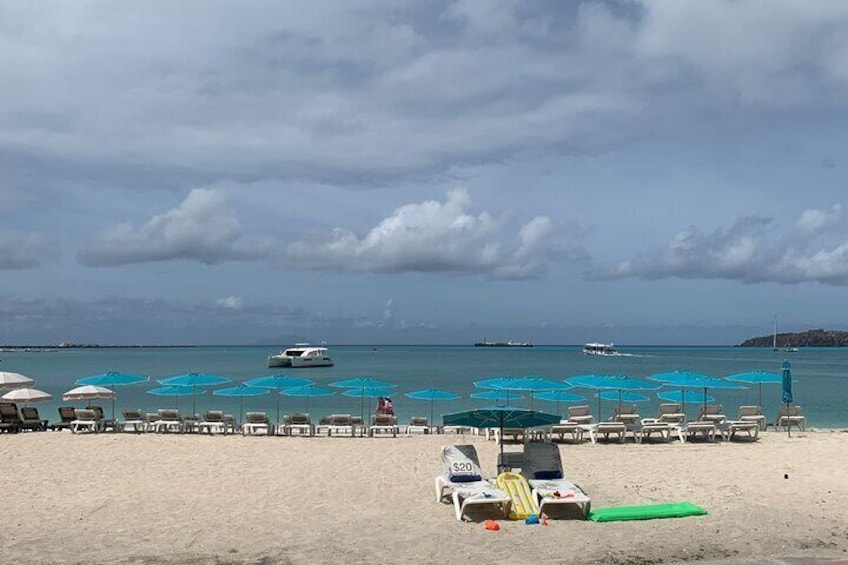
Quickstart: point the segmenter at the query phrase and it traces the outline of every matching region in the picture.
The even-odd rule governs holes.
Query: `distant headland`
[[[750,338],[737,346],[741,347],[771,347],[775,346],[779,348],[806,347],[843,347],[848,346],[848,331],[817,329],[813,329],[802,332],[794,333],[781,333],[773,335]]]

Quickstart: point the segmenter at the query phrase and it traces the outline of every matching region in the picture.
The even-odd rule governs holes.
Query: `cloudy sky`
[[[848,133],[848,2],[631,0],[585,2],[550,0],[371,0],[308,2],[184,0],[43,2],[10,1],[0,7],[0,344],[77,342],[104,343],[286,344],[297,339],[335,343],[466,343],[483,338],[529,340],[539,343],[728,344],[770,332],[775,315],[784,331],[820,327],[848,329],[848,211],[845,207]]]

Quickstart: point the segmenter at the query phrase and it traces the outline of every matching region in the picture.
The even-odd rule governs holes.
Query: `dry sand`
[[[502,519],[500,532],[487,532],[480,522],[456,522],[451,506],[434,502],[433,478],[441,472],[439,446],[450,443],[475,443],[486,473],[494,473],[497,446],[480,436],[418,436],[411,438],[299,438],[134,434],[75,435],[50,432],[0,436],[4,510],[0,519],[0,563],[402,563],[590,563],[643,564],[717,560],[727,563],[776,563],[848,558],[848,433],[766,433],[758,443],[562,445],[561,450],[567,475],[592,497],[594,507],[689,500],[709,510],[709,516],[637,522],[597,523],[572,520],[551,521],[549,526],[530,526]]]

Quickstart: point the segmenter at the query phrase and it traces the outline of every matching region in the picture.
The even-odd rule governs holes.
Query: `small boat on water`
[[[483,341],[474,343],[474,347],[533,347],[532,343],[528,341],[520,342],[510,340],[508,341],[489,341],[484,338]]]
[[[621,355],[615,348],[613,343],[586,343],[583,349],[583,353],[587,355],[606,356],[617,356]]]
[[[328,367],[334,365],[334,361],[330,356],[326,347],[315,347],[305,343],[299,343],[291,347],[281,351],[280,353],[268,356],[268,368],[283,367],[297,368],[314,367]]]

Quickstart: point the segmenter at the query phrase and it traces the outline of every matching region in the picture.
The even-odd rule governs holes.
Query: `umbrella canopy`
[[[0,371],[0,390],[29,387],[34,386],[34,380],[19,373]]]
[[[83,385],[70,390],[63,394],[63,400],[66,401],[88,400],[99,399],[113,399],[115,392],[102,386],[90,385]]]
[[[393,393],[393,389],[383,386],[360,386],[356,387],[350,387],[342,393],[344,396],[353,397],[359,397],[361,401],[361,417],[365,422],[365,399],[369,398],[368,409],[368,413],[371,410],[370,399],[382,397],[390,397]]]
[[[256,378],[245,381],[245,385],[276,390],[283,390],[288,388],[299,387],[313,384],[313,381],[304,378],[284,375],[274,375],[270,376]],[[276,404],[276,416],[277,424],[280,425],[280,396],[278,393]]]
[[[426,389],[424,390],[415,391],[404,394],[406,397],[419,400],[428,400],[430,403],[430,414],[429,425],[434,425],[434,400],[454,400],[458,399],[462,396],[452,392],[436,389]]]
[[[618,391],[608,390],[596,393],[595,396],[604,400],[609,400],[623,402],[641,402],[650,401],[649,397],[635,392],[627,391]]]
[[[397,387],[396,384],[385,381],[378,380],[370,377],[358,377],[354,378],[330,383],[330,386],[342,388],[388,388]]]
[[[195,389],[192,398],[192,415],[196,414],[196,392],[197,387],[210,386],[214,386],[230,382],[230,379],[216,375],[207,373],[195,373],[193,372],[166,378],[159,380],[162,385],[180,385],[191,386]]]
[[[782,384],[782,376],[764,371],[751,371],[753,372],[739,373],[725,377],[729,381],[750,384],[757,384],[759,391],[758,397],[759,399],[759,406],[762,407],[762,384]]]
[[[703,400],[706,403],[715,401],[714,397],[708,394],[705,395],[697,391],[689,390],[683,389],[685,390],[679,390],[665,391],[657,393],[658,398],[671,402],[684,404],[689,403],[698,403]]]
[[[790,364],[788,360],[784,360],[781,367],[782,375],[781,373],[782,381],[782,402],[788,405],[794,402],[792,390],[792,380]]]
[[[112,371],[79,379],[74,384],[81,385],[91,385],[107,387],[121,386],[135,384],[148,381],[149,377],[145,375]],[[112,419],[115,420],[115,404],[117,393],[112,396]]]
[[[298,387],[288,388],[281,391],[280,394],[295,397],[304,397],[307,399],[305,412],[309,412],[309,398],[314,397],[333,396],[335,392],[329,389],[319,387],[313,384]]]
[[[560,403],[562,402],[571,403],[580,402],[586,399],[583,396],[573,393],[560,390],[551,390],[549,391],[535,393],[535,398],[552,402],[556,402],[556,413],[560,415]]]
[[[245,384],[241,384],[236,386],[213,391],[213,395],[235,397],[239,397],[240,401],[240,408],[239,421],[243,420],[243,398],[246,396],[257,396],[269,394],[270,390],[271,389],[252,386]]]
[[[590,375],[581,375],[569,378],[566,382],[580,388],[588,388],[598,390],[618,391],[620,397],[626,391],[653,391],[661,388],[661,385],[621,375],[588,374]],[[598,401],[598,419],[601,420],[601,406],[600,402],[602,398],[608,399],[608,397],[597,395]],[[618,399],[619,404],[623,401],[623,397]]]
[[[516,384],[522,378],[509,376],[501,376],[499,377],[494,377],[474,382],[474,385],[479,388],[505,390],[515,390],[511,387]]]
[[[658,381],[670,386],[678,386],[684,392],[688,388],[696,388],[703,389],[703,403],[705,407],[709,401],[707,391],[709,389],[744,389],[745,387],[736,383],[696,373],[685,371],[674,371],[672,372],[655,374],[649,377],[650,380]],[[685,393],[681,392],[681,396],[682,400],[684,412],[687,397]]]
[[[496,427],[500,429],[500,441],[501,461],[503,457],[503,428],[527,428],[557,424],[560,420],[560,416],[543,412],[507,407],[490,407],[443,415],[443,424],[447,426],[466,426],[478,428]]]
[[[197,394],[196,388],[189,385],[164,385],[147,391],[148,394],[152,394],[158,396],[172,396],[176,397],[176,407],[179,411],[179,397],[184,396],[192,396]],[[200,394],[206,393],[202,389],[199,393]]]
[[[3,400],[11,402],[22,402],[25,404],[52,400],[52,396],[49,393],[32,388],[18,388],[4,394],[0,397]]]

